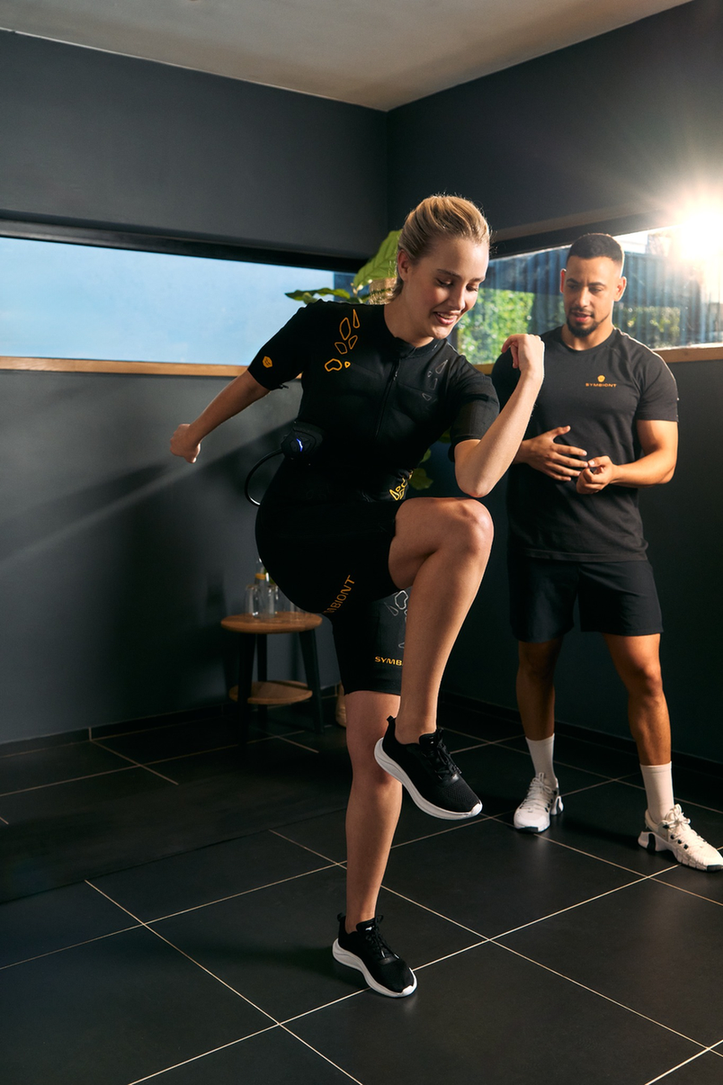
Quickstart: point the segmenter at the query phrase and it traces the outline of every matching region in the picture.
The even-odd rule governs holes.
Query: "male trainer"
[[[627,691],[630,728],[637,746],[646,793],[645,827],[637,840],[644,848],[670,851],[678,862],[706,871],[723,870],[722,855],[695,832],[673,797],[670,726],[659,661],[661,614],[638,506],[638,488],[666,483],[673,477],[677,454],[677,388],[672,374],[659,356],[612,325],[613,306],[624,294],[623,250],[608,234],[590,233],[573,243],[561,279],[566,324],[544,335],[546,376],[526,434],[508,475],[510,605],[513,630],[520,643],[516,696],[535,772],[526,797],[514,814],[515,828],[529,832],[543,832],[563,806],[553,762],[554,728],[554,672],[564,636],[573,626],[573,606],[577,597],[582,631],[602,632],[616,669]],[[509,349],[498,358],[492,376],[502,407],[513,391],[517,377]]]

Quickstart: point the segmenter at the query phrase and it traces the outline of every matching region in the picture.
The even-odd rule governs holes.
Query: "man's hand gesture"
[[[564,445],[556,442],[555,438],[569,432],[571,426],[561,426],[545,432],[535,437],[522,442],[516,462],[524,463],[558,481],[567,481],[580,478],[581,472],[589,466],[586,457],[586,451],[577,447]]]
[[[581,494],[594,494],[599,492],[614,481],[614,474],[615,466],[608,456],[599,456],[590,460],[586,469],[579,474],[576,484],[577,491]]]

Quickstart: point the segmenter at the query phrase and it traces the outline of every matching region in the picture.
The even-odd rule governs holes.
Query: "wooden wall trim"
[[[235,377],[246,370],[247,366],[239,366],[211,364],[160,363],[156,362],[45,358],[0,356],[0,369],[9,370],[43,371],[84,373],[127,374],[178,376],[222,376],[228,378]]]
[[[175,363],[78,359],[0,356],[0,370],[40,371],[90,373],[180,376],[216,376],[233,378],[246,370],[247,366],[240,366],[194,363]],[[698,361],[723,361],[723,345],[709,346],[695,346],[676,348],[661,348],[656,351],[667,363]],[[491,373],[492,363],[486,363],[476,366],[481,372]]]

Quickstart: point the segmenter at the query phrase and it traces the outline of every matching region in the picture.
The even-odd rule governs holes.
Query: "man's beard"
[[[574,326],[571,322],[569,315],[566,320],[568,329],[575,338],[584,339],[591,335],[599,326],[600,322],[593,321],[589,326],[583,328]]]

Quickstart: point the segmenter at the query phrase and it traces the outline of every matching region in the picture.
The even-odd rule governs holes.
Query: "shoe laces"
[[[663,821],[664,826],[667,830],[669,834],[675,836],[686,846],[693,844],[705,844],[706,842],[703,838],[690,827],[690,819],[685,817],[679,804],[676,804]]]
[[[384,916],[378,916],[373,920],[359,932],[363,938],[366,945],[373,954],[380,959],[385,958],[394,958],[396,955],[387,944],[379,929],[379,925]]]
[[[460,775],[460,771],[452,759],[441,737],[441,728],[429,735],[423,735],[420,740],[420,748],[433,771],[439,777],[452,777]]]
[[[535,809],[541,805],[546,808],[551,803],[554,793],[554,788],[548,783],[544,773],[539,773],[534,776],[531,782],[526,796],[521,805],[523,807],[527,809]]]

